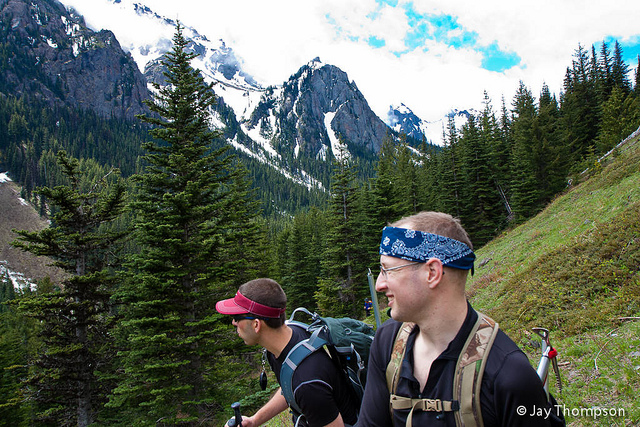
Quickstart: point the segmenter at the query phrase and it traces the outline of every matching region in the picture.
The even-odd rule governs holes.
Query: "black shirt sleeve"
[[[339,408],[334,396],[335,395],[333,387],[341,384],[332,361],[320,351],[311,355],[301,363],[294,374],[293,382],[295,399],[303,413],[307,422],[310,427],[319,427],[324,426],[335,420],[339,414]]]
[[[551,425],[550,411],[556,411],[548,402],[540,379],[524,353],[501,330],[492,348],[483,379],[483,388],[481,400],[483,417],[485,425],[508,426],[538,426],[542,427]]]
[[[391,347],[401,323],[389,320],[379,328],[374,339],[371,347],[368,365],[367,378],[364,396],[358,420],[358,427],[373,427],[392,426],[391,418],[389,408],[389,391],[386,382],[386,370],[388,362],[390,358]]]

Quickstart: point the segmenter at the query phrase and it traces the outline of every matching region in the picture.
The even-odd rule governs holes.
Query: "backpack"
[[[444,401],[440,399],[415,399],[395,395],[400,369],[405,352],[408,338],[415,325],[414,323],[403,323],[394,341],[392,355],[386,370],[387,385],[391,395],[390,400],[390,409],[411,409],[406,422],[407,427],[411,426],[413,413],[415,409],[426,411],[455,412],[456,426],[483,426],[480,402],[480,394],[483,374],[489,353],[499,329],[498,323],[478,311],[478,318],[462,349],[457,361],[453,384],[453,401]],[[556,410],[551,412],[549,418],[554,426],[566,426],[563,414]],[[550,405],[554,408],[558,407],[556,400],[552,395],[548,394]]]
[[[499,329],[498,324],[490,318],[478,312],[478,318],[458,358],[454,379],[452,401],[444,401],[440,399],[415,399],[395,394],[397,387],[400,368],[406,349],[406,344],[409,336],[415,325],[414,323],[403,323],[395,339],[391,358],[386,370],[387,385],[390,392],[390,403],[391,411],[399,409],[411,409],[405,425],[411,427],[413,410],[445,412],[455,411],[456,426],[483,426],[482,420],[479,396],[484,370],[488,355]]]
[[[288,326],[299,327],[310,333],[310,337],[298,343],[291,349],[282,365],[280,373],[280,384],[283,394],[291,409],[299,416],[302,412],[294,399],[292,384],[292,378],[296,368],[307,356],[324,347],[331,358],[345,375],[356,401],[360,406],[363,397],[370,346],[373,340],[374,332],[371,326],[359,320],[348,318],[341,318],[323,317],[304,308],[296,308],[286,322]],[[311,318],[311,323],[306,323],[293,319],[297,313],[304,313]]]

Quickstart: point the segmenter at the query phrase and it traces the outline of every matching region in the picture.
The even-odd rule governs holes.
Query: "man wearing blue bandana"
[[[474,338],[479,316],[465,298],[465,285],[469,271],[473,272],[475,257],[470,239],[458,220],[444,213],[422,212],[384,228],[380,246],[380,273],[377,278],[376,289],[387,296],[391,319],[378,328],[370,353],[366,389],[358,423],[358,427],[381,426],[450,426],[476,424],[478,422],[460,421],[460,398],[454,399],[454,378],[459,357],[469,337]],[[548,411],[557,412],[548,401],[541,382],[526,356],[504,332],[495,327],[488,353],[482,379],[476,383],[480,390],[479,406],[483,425],[488,426],[554,426]],[[407,329],[402,347],[398,345],[399,331]]]

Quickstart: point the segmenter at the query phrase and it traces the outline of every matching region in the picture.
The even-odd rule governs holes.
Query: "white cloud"
[[[479,108],[486,89],[497,109],[503,95],[509,105],[520,80],[530,87],[534,95],[538,94],[544,81],[556,95],[561,90],[564,73],[579,43],[588,48],[609,36],[625,40],[640,33],[633,16],[640,16],[640,2],[623,0],[605,3],[597,0],[541,0],[534,3],[517,0],[506,2],[502,0],[467,1],[433,0],[399,0],[396,8],[373,0],[236,0],[232,2],[209,0],[137,0],[167,18],[179,19],[213,40],[221,38],[244,60],[245,70],[265,84],[280,84],[315,56],[348,72],[380,118],[385,118],[389,104],[403,102],[425,120],[436,120],[452,108]],[[392,53],[404,50],[404,39],[410,28],[404,8],[409,4],[417,13],[452,15],[461,27],[448,34],[474,33],[478,44],[486,46],[497,43],[501,50],[516,53],[521,59],[521,64],[502,73],[492,72],[482,68],[482,56],[469,48],[456,49],[429,40],[420,48],[398,57]],[[140,25],[139,37],[152,39],[157,37],[158,28],[128,22],[120,16],[115,16],[105,7],[110,0],[61,0],[68,5],[75,5],[80,11],[100,8],[101,13],[87,22],[94,27],[111,29],[115,26]],[[385,40],[385,46],[376,49],[366,44],[369,37]],[[134,0],[122,0],[123,5]]]

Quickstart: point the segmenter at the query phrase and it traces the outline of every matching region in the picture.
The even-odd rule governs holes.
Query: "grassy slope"
[[[640,425],[640,333],[640,249],[640,143],[637,139],[629,142],[603,164],[594,167],[581,183],[570,188],[536,217],[501,236],[477,251],[478,259],[476,273],[469,286],[469,295],[474,307],[492,316],[529,355],[533,363],[537,365],[540,353],[530,344],[537,340],[530,332],[531,326],[547,327],[551,332],[551,342],[558,349],[564,386],[563,392],[553,391],[567,411],[582,411],[582,414],[566,416],[570,425]],[[624,416],[601,416],[594,420],[595,408],[624,410]]]

